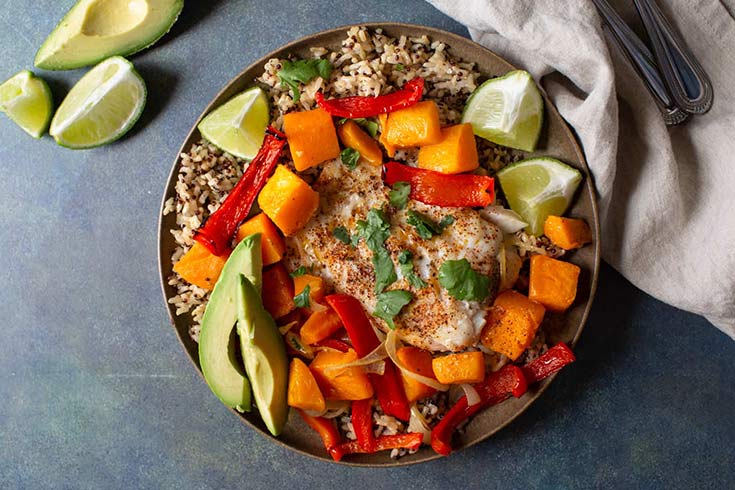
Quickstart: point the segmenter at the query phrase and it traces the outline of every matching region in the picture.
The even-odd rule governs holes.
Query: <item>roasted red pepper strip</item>
[[[307,414],[302,410],[297,410],[306,423],[320,435],[325,447],[332,458],[336,461],[340,461],[344,453],[341,447],[341,438],[334,420],[321,417],[314,417]]]
[[[494,181],[492,177],[469,174],[461,174],[451,175],[429,170],[413,167],[396,162],[389,162],[384,165],[384,182],[391,186],[397,182],[404,181],[410,184],[410,198],[427,204],[448,207],[484,207],[492,203],[494,199]]]
[[[575,361],[576,357],[566,344],[560,342],[551,348],[546,352],[521,368],[528,384],[532,384],[541,380],[560,370],[565,366]]]
[[[407,433],[403,434],[391,435],[376,437],[373,451],[367,451],[356,441],[347,442],[340,445],[340,449],[343,454],[371,453],[391,449],[399,449],[403,448],[411,450],[415,450],[419,448],[423,441],[423,434],[419,433]]]
[[[351,420],[358,444],[367,452],[374,452],[376,442],[373,430],[372,403],[372,397],[371,399],[352,401]]]
[[[337,339],[331,338],[327,338],[320,341],[315,344],[316,346],[325,347],[331,348],[343,352],[347,352],[351,348],[347,343]]]
[[[207,219],[202,227],[197,230],[194,238],[214,254],[220,256],[229,252],[229,244],[237,228],[249,213],[253,203],[275,167],[286,141],[285,135],[273,127],[269,126],[266,131],[265,139],[259,151],[250,163],[242,176],[220,207]]]
[[[316,92],[315,99],[318,105],[331,115],[344,118],[362,118],[376,116],[380,114],[392,112],[408,107],[420,101],[423,95],[424,83],[423,78],[417,77],[405,84],[403,88],[389,94],[377,96],[356,96],[326,100],[321,92]]]
[[[340,318],[347,332],[351,342],[358,356],[362,358],[379,346],[380,342],[360,302],[354,297],[344,294],[334,294],[326,297],[326,302],[333,308]],[[386,414],[394,416],[401,420],[406,421],[410,420],[410,410],[399,374],[395,366],[390,359],[386,359],[384,375],[370,373],[369,376],[381,407]]]
[[[491,373],[481,382],[474,385],[481,401],[473,406],[468,406],[466,397],[462,396],[433,429],[431,435],[431,446],[438,454],[447,455],[451,453],[451,436],[459,424],[479,411],[487,407],[498,404],[511,396],[520,397],[526,392],[527,386],[526,380],[520,368],[513,365],[507,365],[498,371]]]

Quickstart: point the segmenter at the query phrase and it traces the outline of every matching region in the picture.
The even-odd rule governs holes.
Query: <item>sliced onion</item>
[[[314,353],[313,349],[302,341],[299,335],[289,331],[285,335],[285,340],[288,345],[308,359],[314,359]]]
[[[338,417],[346,412],[351,406],[351,402],[342,400],[336,401],[331,400],[326,402],[325,409],[321,411],[304,410],[305,413],[313,417],[321,417],[329,419]]]
[[[333,370],[342,369],[353,367],[359,367],[372,365],[382,360],[388,356],[385,348],[385,344],[382,343],[372,351],[363,357],[351,362],[335,365],[328,366],[324,368],[325,373]],[[377,367],[374,369],[381,369]]]
[[[460,385],[460,386],[464,392],[467,399],[468,406],[472,406],[478,404],[481,400],[479,395],[475,388],[471,384],[465,383]]]
[[[499,206],[490,205],[480,211],[480,214],[488,220],[497,226],[505,233],[515,233],[529,225],[527,224],[519,214],[509,209]]]
[[[377,374],[382,376],[385,372],[385,360],[380,360],[365,366],[365,372],[369,374]]]
[[[309,310],[313,313],[324,311],[328,309],[325,305],[319,304],[321,303],[312,302],[309,307]]]
[[[449,389],[449,385],[445,385],[433,379],[416,373],[408,369],[400,360],[397,355],[397,345],[399,341],[395,330],[390,330],[387,335],[385,343],[385,347],[389,357],[394,363],[401,370],[404,375],[430,387],[442,391],[446,391]]]
[[[423,441],[426,445],[431,443],[431,428],[421,412],[418,408],[416,403],[412,403],[410,407],[411,414],[408,426],[407,432],[422,433],[424,438]]]
[[[298,321],[293,321],[283,326],[279,327],[279,331],[281,335],[284,335],[291,330],[294,326],[298,325]]]

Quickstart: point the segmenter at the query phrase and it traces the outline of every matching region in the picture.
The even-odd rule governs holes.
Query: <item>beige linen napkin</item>
[[[608,44],[591,0],[429,0],[433,5],[467,26],[473,39],[533,74],[580,138],[599,195],[603,258],[639,288],[667,303],[703,315],[730,336],[735,338],[735,18],[735,0],[657,0],[712,79],[715,97],[712,111],[679,127],[667,128],[644,86],[614,46]],[[628,20],[636,19],[631,0],[611,1]]]

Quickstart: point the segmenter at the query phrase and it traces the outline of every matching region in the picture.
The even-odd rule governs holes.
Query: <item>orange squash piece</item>
[[[592,241],[592,234],[590,228],[584,220],[549,215],[545,221],[544,226],[544,234],[556,245],[567,250],[579,248]]]
[[[243,223],[238,229],[236,236],[236,241],[239,242],[247,236],[257,233],[261,233],[261,245],[263,266],[267,266],[280,261],[284,254],[286,249],[285,242],[279,231],[270,219],[264,213],[260,213]]]
[[[321,303],[325,295],[325,287],[323,278],[321,277],[308,274],[304,274],[293,278],[295,295],[301,294],[308,285],[310,288],[309,295],[311,304],[316,303]]]
[[[387,131],[388,117],[387,112],[382,114],[378,115],[378,120],[380,124],[381,131],[379,139],[379,143],[383,145],[389,158],[393,158],[397,150],[395,146],[389,143],[386,138]]]
[[[454,174],[472,171],[479,167],[479,162],[475,138],[471,124],[465,123],[441,129],[441,139],[438,143],[421,147],[418,154],[418,167],[448,174]]]
[[[286,315],[296,308],[293,300],[294,294],[294,287],[293,282],[285,267],[282,263],[278,263],[273,266],[263,271],[262,282],[262,298],[264,307],[271,315],[274,319],[278,319]]]
[[[485,364],[483,352],[478,351],[457,353],[431,359],[433,372],[439,382],[446,384],[478,383],[484,379],[485,375]]]
[[[286,114],[283,118],[283,128],[286,135],[295,168],[299,171],[303,171],[327,160],[336,158],[341,154],[334,124],[331,116],[321,108],[308,111],[299,111]]]
[[[407,108],[396,111],[389,114],[384,135],[387,142],[395,147],[414,147],[434,144],[439,142],[442,138],[438,107],[434,101],[422,101]]]
[[[324,411],[326,407],[326,402],[312,373],[308,366],[299,358],[293,358],[290,364],[287,395],[287,402],[289,406],[305,410],[320,412]]]
[[[543,319],[545,312],[544,306],[513,290],[507,290],[498,295],[489,311],[486,324],[481,335],[481,343],[491,350],[504,354],[514,362],[530,346]]]
[[[340,139],[345,147],[352,148],[360,153],[359,163],[367,163],[376,166],[382,165],[383,160],[381,151],[377,142],[356,123],[351,120],[347,120],[338,127],[337,131]]]
[[[577,265],[571,263],[558,260],[542,255],[533,255],[530,260],[529,294],[529,298],[542,304],[549,310],[556,312],[563,312],[573,303],[576,296],[578,280],[580,269]]]
[[[326,369],[331,366],[337,366],[355,361],[359,358],[353,348],[345,352],[326,350],[320,351],[309,366],[325,398],[329,400],[360,400],[369,398],[373,396],[373,388],[363,368],[359,366]]]
[[[311,218],[319,206],[319,194],[312,189],[309,185],[283,165],[279,165],[261,191],[258,197],[258,203],[261,209],[276,225],[287,236],[292,235],[302,228]]]
[[[409,370],[413,372],[429,378],[436,379],[433,372],[432,363],[432,357],[429,352],[416,347],[402,347],[397,350],[397,357]],[[435,389],[407,376],[401,371],[402,382],[407,399],[409,403],[428,397],[436,393]]]
[[[203,245],[195,241],[193,246],[179,260],[172,269],[188,282],[204,289],[211,290],[214,286],[228,257],[224,255],[222,256],[217,256],[212,253]]]
[[[303,342],[310,346],[327,338],[339,330],[343,326],[340,318],[334,310],[328,309],[317,311],[311,314],[301,327],[300,334]]]

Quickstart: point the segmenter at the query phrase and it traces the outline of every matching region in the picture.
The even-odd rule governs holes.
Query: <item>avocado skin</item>
[[[238,285],[240,276],[244,274],[256,291],[260,288],[262,277],[262,264],[260,234],[248,236],[239,243],[228,259],[212,292],[202,320],[198,352],[203,375],[211,389],[224,405],[242,412],[251,410],[251,387],[240,362],[235,355],[235,344],[231,340],[238,314]]]
[[[262,419],[270,432],[275,436],[281,433],[287,421],[289,408],[287,402],[288,374],[288,362],[285,345],[274,320],[264,307],[259,293],[248,278],[241,274],[239,278],[239,297],[237,330],[240,337],[242,355],[246,371],[252,387],[254,400]]]
[[[37,68],[54,71],[75,69],[96,64],[114,55],[125,57],[135,54],[150,47],[167,34],[179,18],[184,6],[184,0],[148,0],[154,7],[161,8],[159,4],[162,4],[168,8],[168,14],[163,18],[163,22],[156,24],[154,29],[149,29],[128,37],[122,36],[119,42],[103,49],[97,48],[95,53],[79,56],[75,54],[77,44],[72,48],[68,48],[72,54],[67,60],[58,55],[64,51],[65,45],[70,39],[61,42],[59,47],[53,48],[52,43],[60,41],[59,34],[69,27],[71,23],[76,21],[75,15],[79,13],[79,9],[95,1],[79,0],[65,15],[59,23],[49,35],[36,53],[34,64]],[[99,43],[99,39],[92,37],[82,40],[82,44],[88,40],[91,44]],[[80,36],[81,32],[76,32],[73,36]],[[80,30],[83,25],[78,25]]]

